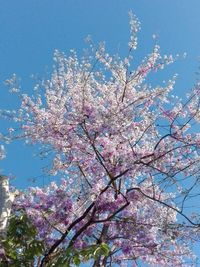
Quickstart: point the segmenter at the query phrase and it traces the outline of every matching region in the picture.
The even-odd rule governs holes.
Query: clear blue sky
[[[46,71],[51,69],[53,50],[58,49],[66,52],[73,47],[80,53],[85,46],[84,39],[89,33],[96,42],[105,41],[109,52],[114,53],[118,51],[123,55],[126,50],[129,36],[128,11],[132,10],[140,20],[142,29],[139,35],[139,49],[135,56],[136,62],[140,61],[146,54],[150,52],[153,44],[152,34],[156,33],[162,53],[174,54],[187,52],[187,59],[179,61],[162,73],[153,78],[154,83],[163,79],[170,78],[173,73],[178,73],[179,75],[174,94],[183,95],[193,86],[196,78],[195,73],[198,69],[200,52],[200,0],[34,0],[30,1],[24,0],[0,0],[0,108],[14,108],[18,105],[16,98],[7,93],[3,81],[15,73],[21,78],[22,88],[27,92],[32,93],[32,83],[29,76],[36,73],[40,77],[46,76]],[[19,187],[24,188],[31,184],[29,178],[42,175],[41,168],[46,166],[46,162],[32,156],[37,150],[19,143],[7,146],[7,158],[0,162],[0,170],[5,174],[11,174],[16,177],[14,184]],[[0,131],[4,131],[9,125],[0,119]],[[43,179],[38,179],[36,184],[43,185]]]

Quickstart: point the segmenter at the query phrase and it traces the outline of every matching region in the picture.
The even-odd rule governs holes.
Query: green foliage
[[[37,230],[36,229],[27,216],[22,210],[12,215],[9,221],[8,231],[7,232],[7,236],[1,240],[1,245],[5,251],[5,259],[0,259],[0,267],[10,266],[13,267],[31,267],[34,262],[35,256],[41,256],[44,250],[44,244],[36,238],[37,234]]]
[[[102,243],[98,245],[92,245],[84,249],[78,250],[76,250],[72,248],[68,248],[67,250],[63,250],[61,254],[60,252],[58,257],[58,255],[55,255],[53,260],[51,260],[47,266],[50,267],[52,266],[57,267],[64,267],[79,266],[81,263],[86,262],[93,259],[96,259],[101,256],[108,256],[110,251],[110,250],[107,244],[103,243]]]
[[[44,255],[45,248],[43,242],[37,240],[37,231],[35,227],[27,216],[23,211],[19,211],[10,217],[9,224],[6,237],[2,238],[0,245],[5,249],[5,255],[4,259],[0,258],[0,267],[27,267],[34,266],[35,259],[39,257]],[[110,251],[108,245],[104,243],[96,245],[92,245],[84,249],[78,250],[72,248],[64,249],[60,249],[52,255],[48,262],[47,267],[64,267],[79,266],[82,262],[86,262],[93,259],[97,259],[102,256],[108,256]]]

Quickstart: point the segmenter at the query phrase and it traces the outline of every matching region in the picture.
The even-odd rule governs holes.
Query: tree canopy
[[[191,249],[192,244],[199,240],[200,218],[198,211],[199,196],[198,192],[200,168],[200,135],[196,126],[200,121],[200,86],[198,82],[183,100],[171,94],[175,84],[176,74],[160,86],[152,87],[147,80],[147,75],[160,71],[175,60],[171,55],[161,55],[159,47],[156,43],[150,54],[146,56],[137,68],[132,69],[133,53],[137,46],[137,33],[140,28],[139,20],[130,12],[130,38],[126,57],[122,58],[118,55],[111,56],[107,52],[103,43],[97,46],[88,38],[89,47],[80,59],[73,49],[68,56],[56,50],[54,56],[55,64],[50,78],[42,81],[36,87],[36,94],[32,96],[25,95],[13,85],[16,76],[6,82],[20,97],[21,107],[15,111],[1,111],[1,116],[16,121],[18,129],[10,128],[7,136],[2,136],[2,141],[7,140],[13,141],[20,138],[28,143],[41,145],[41,153],[47,157],[53,158],[49,172],[55,176],[59,173],[64,177],[58,182],[53,182],[44,188],[33,187],[21,192],[17,192],[12,205],[10,218],[6,229],[7,233],[1,240],[1,266],[74,266],[89,261],[92,267],[105,266],[139,266],[141,262],[153,266],[195,266],[196,258]],[[188,209],[192,197],[196,207]],[[1,146],[0,159],[4,154],[3,146]]]

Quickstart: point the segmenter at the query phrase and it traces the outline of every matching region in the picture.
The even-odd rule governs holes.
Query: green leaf
[[[77,266],[79,266],[81,262],[80,257],[79,259],[79,255],[76,254],[73,259],[74,264]]]
[[[102,243],[101,245],[101,249],[103,253],[103,255],[108,256],[110,251],[109,247],[106,243]]]

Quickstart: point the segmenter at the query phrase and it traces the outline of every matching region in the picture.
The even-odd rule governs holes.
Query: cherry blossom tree
[[[51,77],[36,86],[38,93],[33,97],[19,93],[15,85],[12,90],[20,94],[21,106],[17,112],[2,111],[1,116],[12,118],[20,125],[20,134],[13,129],[9,131],[8,139],[20,138],[31,144],[41,144],[41,153],[53,159],[50,173],[54,175],[61,174],[63,177],[60,182],[53,182],[44,188],[34,187],[18,193],[13,204],[11,220],[7,235],[11,237],[14,230],[24,241],[23,249],[16,245],[14,257],[7,242],[1,243],[4,247],[3,262],[9,262],[10,266],[15,266],[16,259],[21,261],[22,266],[72,266],[89,261],[91,266],[140,266],[141,262],[153,266],[196,266],[196,258],[191,249],[192,245],[199,240],[200,218],[198,214],[200,161],[200,134],[197,126],[200,120],[200,83],[196,84],[184,101],[172,95],[172,91],[175,84],[176,75],[161,85],[153,88],[146,80],[148,74],[160,71],[175,60],[171,55],[161,55],[157,44],[136,69],[132,71],[133,53],[137,46],[137,33],[140,28],[140,23],[134,15],[130,12],[130,26],[131,34],[127,57],[111,56],[106,52],[105,46],[101,44],[97,47],[88,39],[90,48],[80,60],[73,50],[68,56],[56,50],[54,57],[55,64]],[[23,263],[20,253],[28,250],[30,255],[32,249],[37,252],[31,256],[29,262]],[[26,227],[22,229],[15,228],[13,218],[25,223]],[[32,240],[23,239],[28,229],[32,229]],[[195,203],[195,209],[187,207]],[[13,78],[6,83],[12,84]]]

